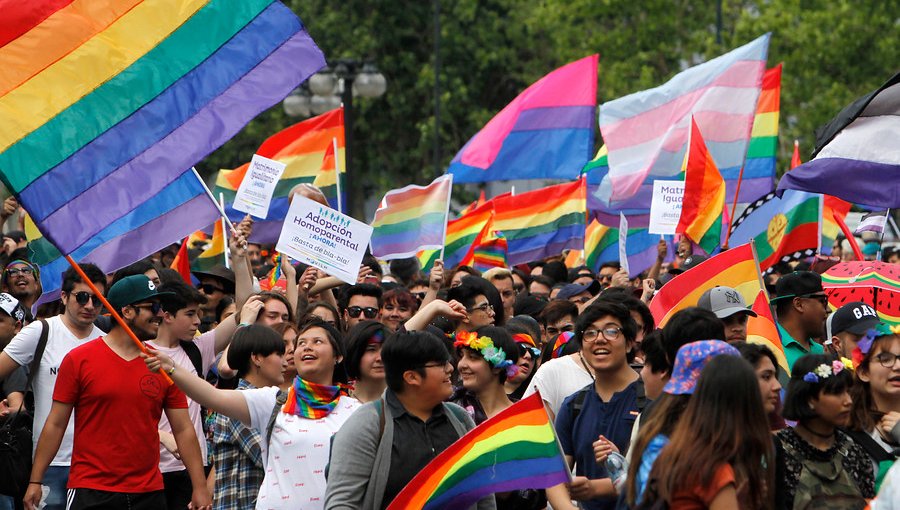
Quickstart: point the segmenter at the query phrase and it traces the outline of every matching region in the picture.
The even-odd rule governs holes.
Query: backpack
[[[860,493],[859,489],[850,475],[843,467],[842,460],[848,455],[847,446],[852,443],[848,440],[829,461],[815,461],[807,458],[789,444],[782,442],[782,446],[788,454],[800,460],[802,468],[795,489],[792,509],[797,510],[861,510],[867,507],[867,503]]]
[[[205,378],[203,368],[202,355],[198,346],[192,341],[186,341],[182,340],[179,341],[181,348],[185,351],[197,373],[200,378]]]

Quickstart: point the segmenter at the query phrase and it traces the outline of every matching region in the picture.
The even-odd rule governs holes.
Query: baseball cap
[[[155,284],[146,276],[141,274],[126,277],[115,283],[110,289],[107,295],[107,299],[112,306],[117,311],[126,306],[153,298],[163,296],[174,295],[174,292],[158,292]]]
[[[686,271],[695,267],[701,263],[709,259],[707,256],[700,254],[692,254],[685,258],[683,264],[682,262],[681,268]]]
[[[868,330],[874,328],[879,324],[880,320],[874,308],[863,302],[852,302],[842,306],[829,316],[828,322],[826,323],[828,340],[837,333],[847,332],[857,335],[865,334]]]
[[[0,308],[9,316],[18,321],[24,321],[26,314],[25,310],[16,298],[7,293],[0,293]]]
[[[664,387],[663,392],[668,394],[677,395],[693,394],[700,373],[709,360],[718,355],[725,355],[740,356],[740,352],[736,348],[721,340],[702,340],[683,345],[677,352],[671,377]]]
[[[704,292],[699,299],[697,306],[713,312],[718,318],[723,319],[738,313],[745,313],[750,316],[757,317],[756,313],[746,305],[742,295],[736,290],[730,287],[722,286],[717,286]]]
[[[794,271],[794,272],[781,276],[776,283],[776,293],[778,295],[770,300],[774,301],[787,298],[802,297],[811,297],[817,295],[825,296],[820,274],[810,271]]]
[[[571,297],[576,296],[588,290],[592,297],[599,293],[601,285],[597,280],[593,280],[590,284],[584,285],[574,284],[568,284],[563,287],[557,295],[556,299],[567,299]]]

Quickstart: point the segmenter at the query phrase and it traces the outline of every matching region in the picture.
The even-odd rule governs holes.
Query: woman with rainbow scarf
[[[313,320],[301,326],[295,345],[294,358],[298,374],[288,392],[280,392],[276,386],[240,391],[216,389],[208,383],[173,364],[172,359],[154,350],[145,360],[151,371],[164,370],[185,394],[205,407],[238,420],[260,433],[266,474],[256,504],[256,509],[323,509],[326,484],[324,472],[329,460],[329,446],[331,437],[360,405],[358,401],[348,396],[343,361],[342,343],[338,331],[320,320]],[[282,363],[283,358],[272,356],[253,363]]]

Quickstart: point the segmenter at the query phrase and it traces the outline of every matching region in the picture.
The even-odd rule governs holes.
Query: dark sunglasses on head
[[[149,302],[151,303],[136,304],[130,305],[134,308],[140,309],[145,308],[150,310],[153,315],[158,314],[161,309],[161,304],[158,302]]]
[[[352,318],[357,318],[360,316],[360,312],[364,314],[365,318],[370,319],[374,319],[378,313],[378,309],[373,307],[367,307],[351,306],[347,308],[348,315]]]
[[[225,293],[224,288],[218,287],[211,284],[198,284],[197,287],[198,289],[203,291],[206,294],[211,294],[217,291]]]
[[[75,299],[76,303],[83,306],[87,304],[89,300],[92,302],[93,306],[98,307],[100,306],[102,302],[100,297],[85,291],[82,291],[71,294]]]

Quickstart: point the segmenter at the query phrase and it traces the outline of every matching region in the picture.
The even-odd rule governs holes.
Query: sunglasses
[[[217,291],[223,293],[225,292],[224,288],[218,287],[211,284],[198,284],[197,287],[198,289],[203,291],[206,294],[211,294]]]
[[[85,291],[81,291],[73,294],[71,294],[75,299],[76,303],[83,306],[87,304],[89,299],[94,307],[99,307],[102,302],[100,297]]]
[[[150,302],[152,303],[136,304],[130,305],[134,308],[141,309],[145,308],[150,310],[153,315],[158,314],[161,309],[161,304],[158,302]]]
[[[378,313],[378,309],[373,307],[367,307],[351,306],[346,309],[348,313],[351,318],[358,318],[362,312],[366,319],[374,319]]]
[[[411,294],[421,302],[426,297],[427,293],[428,292],[415,292]]]

